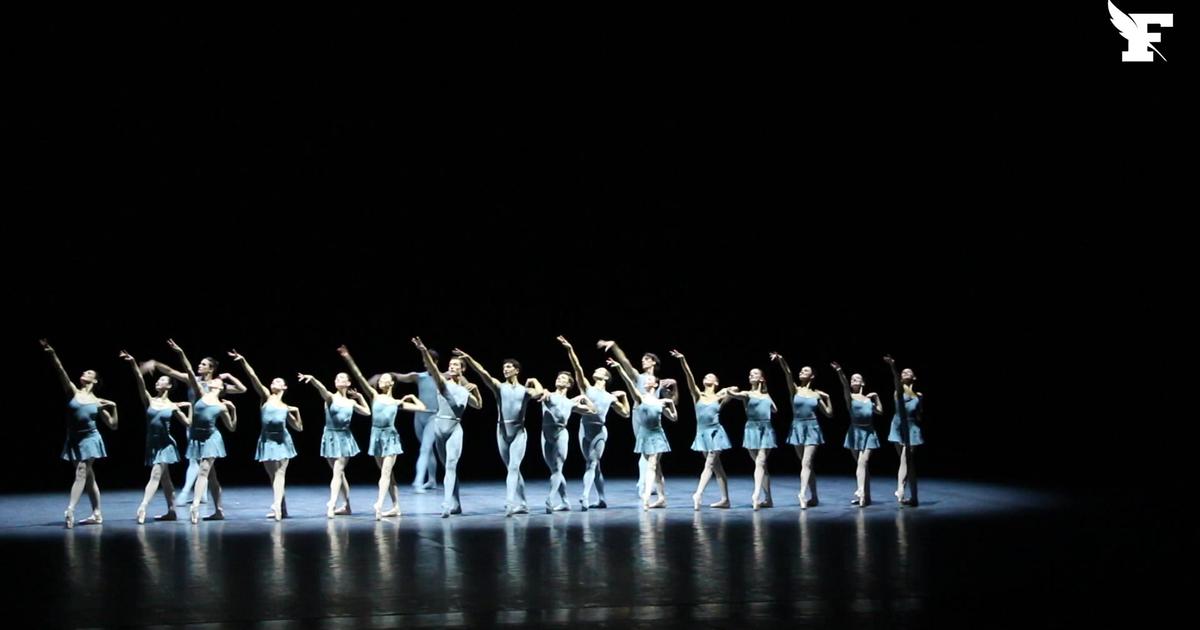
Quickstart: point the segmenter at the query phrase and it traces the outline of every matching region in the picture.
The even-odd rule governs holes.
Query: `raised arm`
[[[618,346],[616,342],[611,340],[601,340],[596,343],[598,348],[612,353],[617,362],[632,374],[637,375],[640,371],[635,369],[622,349]]]
[[[127,352],[123,350],[119,352],[119,357],[129,365],[134,373],[138,394],[144,408],[149,408],[150,404],[150,396],[145,386],[142,373],[139,369],[136,360]]]
[[[78,390],[67,374],[56,353],[46,339],[41,339],[40,343],[43,349],[50,357],[65,393],[69,396],[74,397]]]
[[[331,403],[333,399],[333,395],[327,389],[317,378],[310,374],[297,373],[298,382],[311,384],[317,391],[325,403]]]
[[[419,337],[414,337],[412,341],[419,351],[427,371],[434,379],[438,390],[444,395],[446,394],[446,385],[444,376],[441,373],[426,346]]]
[[[368,400],[372,402],[377,393],[364,376],[351,356],[349,350],[345,345],[340,345],[337,350],[339,354],[346,362],[351,375],[367,393]]]
[[[630,396],[635,404],[640,404],[642,399],[641,394],[637,389],[636,383],[632,378],[629,373],[623,365],[614,359],[608,359],[607,362],[610,367],[617,371],[619,375],[630,391]]]
[[[177,370],[164,363],[154,360],[150,360],[140,364],[139,369],[142,373],[147,374],[154,372],[166,375],[175,380],[186,383],[188,382],[187,374],[183,371]]]
[[[841,383],[848,412],[852,407],[852,393],[850,384],[839,363],[835,362],[831,362],[831,366],[837,375]]]
[[[575,376],[576,382],[580,385],[581,391],[585,391],[593,385],[588,379],[572,346],[564,336],[561,335],[556,338],[566,349],[568,354],[568,358]]]
[[[691,392],[694,404],[700,399],[701,391],[696,382],[692,371],[684,355],[677,350],[671,350],[669,354],[679,360],[685,375],[685,379],[689,390]]]
[[[393,379],[397,382],[412,384],[417,382],[419,378],[419,373],[415,372],[409,372],[403,373],[391,372]]]
[[[265,401],[270,396],[270,392],[263,384],[247,360],[235,350],[230,350],[228,353],[235,363],[240,363],[247,374],[252,386],[262,401]]]
[[[488,386],[494,395],[499,396],[500,381],[489,374],[482,365],[470,355],[460,349],[456,348],[452,350],[453,355],[461,359],[482,378],[485,385]]]
[[[789,398],[796,395],[797,389],[793,379],[792,372],[784,357],[775,351],[769,354],[772,361],[777,361],[784,373],[785,377],[785,381]]]
[[[184,368],[184,373],[186,376],[188,385],[195,394],[198,399],[205,391],[201,388],[191,364],[182,348],[171,339],[168,339],[167,343],[170,348],[177,353]]]
[[[900,375],[895,366],[894,359],[888,354],[883,357],[884,362],[888,364],[893,378],[895,397],[898,407],[898,413],[904,414],[903,390],[903,386]]]

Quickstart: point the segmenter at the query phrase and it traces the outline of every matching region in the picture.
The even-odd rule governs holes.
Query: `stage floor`
[[[68,493],[0,496],[0,545],[11,577],[20,576],[8,593],[40,624],[61,626],[244,625],[335,627],[424,626],[651,626],[724,627],[784,620],[830,627],[922,627],[960,622],[976,625],[1020,619],[1022,610],[1087,592],[1087,584],[1073,583],[1072,552],[1085,557],[1090,536],[1071,526],[1076,517],[1061,496],[1017,487],[939,479],[922,480],[920,508],[900,507],[892,499],[893,479],[874,479],[874,504],[864,510],[849,504],[854,480],[821,478],[820,505],[802,511],[796,503],[797,479],[773,479],[775,508],[750,510],[751,479],[732,479],[733,510],[707,508],[718,497],[715,483],[709,486],[701,512],[692,510],[693,479],[669,479],[669,508],[642,512],[631,479],[608,479],[608,509],[578,512],[579,480],[569,480],[572,512],[544,513],[545,479],[527,486],[531,514],[505,518],[503,482],[468,483],[461,490],[464,514],[440,519],[441,491],[420,495],[401,485],[402,518],[373,520],[374,487],[358,484],[352,489],[354,515],[325,518],[326,486],[289,487],[289,518],[279,523],[264,518],[271,499],[267,484],[226,489],[226,521],[189,523],[186,508],[178,508],[179,521],[136,524],[133,513],[142,493],[128,490],[103,492],[104,524],[64,529],[61,517]],[[80,519],[89,513],[86,496],[76,511]],[[1023,624],[1051,623],[1057,618],[1042,616]],[[161,493],[149,513],[163,512]]]

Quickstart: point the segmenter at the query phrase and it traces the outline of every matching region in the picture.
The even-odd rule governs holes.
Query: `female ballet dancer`
[[[892,356],[885,356],[884,360],[888,365],[893,375],[895,412],[891,424],[888,441],[893,443],[900,458],[897,489],[895,495],[900,504],[915,507],[919,505],[916,469],[916,448],[923,444],[922,419],[923,395],[914,389],[916,378],[913,370],[906,368],[898,373]],[[908,490],[908,497],[904,497],[906,485]]]
[[[194,524],[198,523],[200,506],[202,499],[210,487],[215,511],[203,520],[224,520],[221,488],[215,468],[215,460],[227,456],[223,438],[218,428],[218,422],[223,423],[228,431],[235,432],[237,425],[236,408],[230,403],[221,399],[225,384],[224,378],[213,378],[203,386],[199,380],[184,352],[173,340],[168,340],[169,347],[176,352],[183,366],[192,392],[204,392],[193,404],[193,409],[186,457],[199,462],[199,471],[189,511],[190,521]]]
[[[203,357],[196,368],[201,391],[194,391],[188,387],[187,392],[188,402],[194,406],[197,399],[206,392],[210,381],[216,379],[222,380],[224,385],[223,395],[240,394],[248,391],[244,384],[230,373],[217,373],[219,362],[211,357]],[[177,489],[176,498],[176,506],[185,506],[191,504],[191,496],[199,470],[199,462],[189,459],[183,486]],[[159,361],[151,360],[140,365],[142,372],[148,374],[156,371],[188,386],[189,381],[187,374]],[[208,497],[203,495],[202,502],[207,503]]]
[[[843,446],[850,451],[856,463],[856,475],[857,487],[851,504],[866,508],[871,502],[869,465],[871,450],[881,447],[873,423],[873,415],[882,415],[883,410],[880,398],[875,392],[865,393],[865,381],[861,375],[856,373],[847,379],[840,365],[835,362],[830,364],[837,374],[842,385],[845,400],[850,416],[850,420]]]
[[[661,423],[663,416],[674,423],[678,417],[674,400],[670,397],[658,398],[659,383],[657,377],[650,375],[645,379],[643,389],[638,391],[634,378],[625,367],[615,360],[609,359],[608,363],[611,368],[617,369],[622,379],[630,390],[634,402],[633,419],[635,426],[636,438],[634,450],[647,460],[647,474],[641,497],[643,510],[666,507],[665,481],[661,467],[661,455],[671,450]],[[657,486],[659,498],[653,505],[649,503],[651,486]]]
[[[168,466],[180,461],[177,445],[170,432],[172,419],[177,419],[186,427],[191,425],[191,403],[172,401],[169,396],[173,381],[166,375],[160,376],[155,382],[156,396],[151,397],[145,386],[142,373],[135,359],[127,351],[121,351],[119,357],[128,363],[133,372],[138,385],[138,393],[146,413],[145,465],[151,467],[151,474],[145,489],[143,498],[136,511],[137,523],[145,523],[146,509],[161,485],[168,509],[164,514],[154,517],[155,521],[176,520],[174,489]]]
[[[809,366],[803,366],[794,381],[789,366],[781,354],[773,352],[769,355],[773,361],[777,361],[784,372],[787,388],[792,401],[793,419],[790,432],[786,441],[793,446],[797,455],[801,462],[801,488],[798,499],[802,509],[819,504],[813,462],[817,447],[825,442],[817,417],[818,411],[827,418],[832,416],[832,405],[828,394],[811,386],[816,373]],[[810,496],[806,497],[806,491]]]
[[[80,375],[78,387],[71,381],[54,350],[44,338],[40,343],[43,349],[50,357],[65,393],[69,396],[67,434],[60,458],[75,465],[75,479],[71,489],[68,506],[64,513],[65,527],[69,529],[75,527],[74,510],[82,494],[86,489],[92,508],[91,515],[80,521],[80,524],[99,524],[103,522],[100,494],[93,467],[94,460],[106,457],[105,445],[96,425],[97,416],[111,431],[118,428],[118,416],[116,403],[97,396],[94,391],[98,380],[97,371],[88,369]]]
[[[282,398],[288,388],[284,379],[277,377],[273,379],[269,391],[263,384],[247,360],[234,349],[227,354],[237,363],[241,364],[261,402],[260,415],[262,425],[256,449],[255,460],[262,463],[273,489],[273,503],[267,517],[279,521],[287,516],[285,493],[285,476],[290,461],[297,453],[287,426],[298,432],[303,431],[303,424],[298,407],[287,405]]]
[[[728,479],[720,459],[721,451],[731,449],[732,445],[719,419],[719,411],[725,403],[732,399],[726,390],[717,390],[719,382],[715,374],[709,373],[704,376],[703,391],[697,384],[691,369],[684,355],[677,350],[672,350],[671,355],[680,361],[696,412],[697,430],[691,449],[705,454],[706,460],[696,491],[692,497],[694,510],[699,510],[703,493],[712,476],[716,476],[721,492],[721,499],[717,502],[709,505],[713,508],[729,508]]]
[[[425,405],[414,395],[407,395],[397,401],[391,393],[396,382],[390,373],[381,374],[374,388],[362,374],[346,346],[338,347],[338,353],[346,361],[350,373],[366,393],[366,397],[371,403],[372,427],[367,453],[373,457],[380,470],[377,500],[373,505],[376,520],[386,517],[396,517],[401,516],[393,470],[397,455],[403,452],[398,433],[395,428],[395,418],[399,409],[410,412],[426,410]],[[382,508],[385,496],[390,496],[394,507],[385,512]]]
[[[761,369],[755,368],[749,372],[749,390],[744,392],[735,386],[727,390],[728,396],[742,401],[745,405],[746,421],[743,438],[743,444],[755,463],[754,488],[752,495],[752,506],[754,510],[773,507],[769,474],[767,468],[767,461],[770,450],[777,447],[776,437],[771,421],[771,416],[777,409],[767,390],[766,380]],[[765,496],[765,500],[759,501],[761,496]]]
[[[661,365],[658,355],[650,352],[644,353],[641,358],[642,371],[637,373],[628,357],[614,340],[598,340],[597,348],[607,352],[611,352],[618,363],[631,374],[636,374],[637,391],[641,391],[644,387],[646,379],[654,377],[659,381],[659,387],[656,393],[659,398],[668,396],[668,392],[674,403],[678,406],[678,391],[674,379],[663,379],[657,375]],[[639,478],[637,484],[637,491],[640,496],[644,490],[647,471],[647,458],[639,458]],[[656,491],[655,484],[650,484],[652,494]]]
[[[350,429],[351,419],[355,413],[369,417],[372,413],[361,394],[351,388],[350,376],[345,371],[335,374],[335,391],[331,393],[320,381],[310,374],[297,374],[299,382],[311,384],[323,399],[325,407],[325,424],[319,454],[325,458],[332,471],[329,500],[326,505],[326,518],[333,518],[337,515],[348,515],[352,513],[350,502],[350,489],[344,473],[349,459],[359,453],[360,449]],[[335,506],[339,495],[345,500],[341,507]]]

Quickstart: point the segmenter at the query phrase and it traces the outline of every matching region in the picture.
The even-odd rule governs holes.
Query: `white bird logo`
[[[1110,0],[1108,3],[1108,7],[1112,23],[1123,36],[1128,40],[1132,42],[1136,41],[1141,42],[1146,38],[1141,34],[1147,32],[1145,28],[1137,23],[1133,18],[1116,7]],[[1152,49],[1166,62],[1165,56],[1150,42],[1146,41],[1144,43]]]

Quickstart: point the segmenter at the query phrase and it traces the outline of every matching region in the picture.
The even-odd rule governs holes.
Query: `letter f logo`
[[[1164,28],[1173,27],[1173,14],[1125,14],[1109,0],[1108,7],[1112,23],[1128,41],[1128,49],[1122,53],[1122,62],[1152,62],[1154,58],[1151,49],[1166,61],[1163,55],[1153,44],[1161,41],[1161,33],[1148,31],[1149,24],[1156,24]]]

